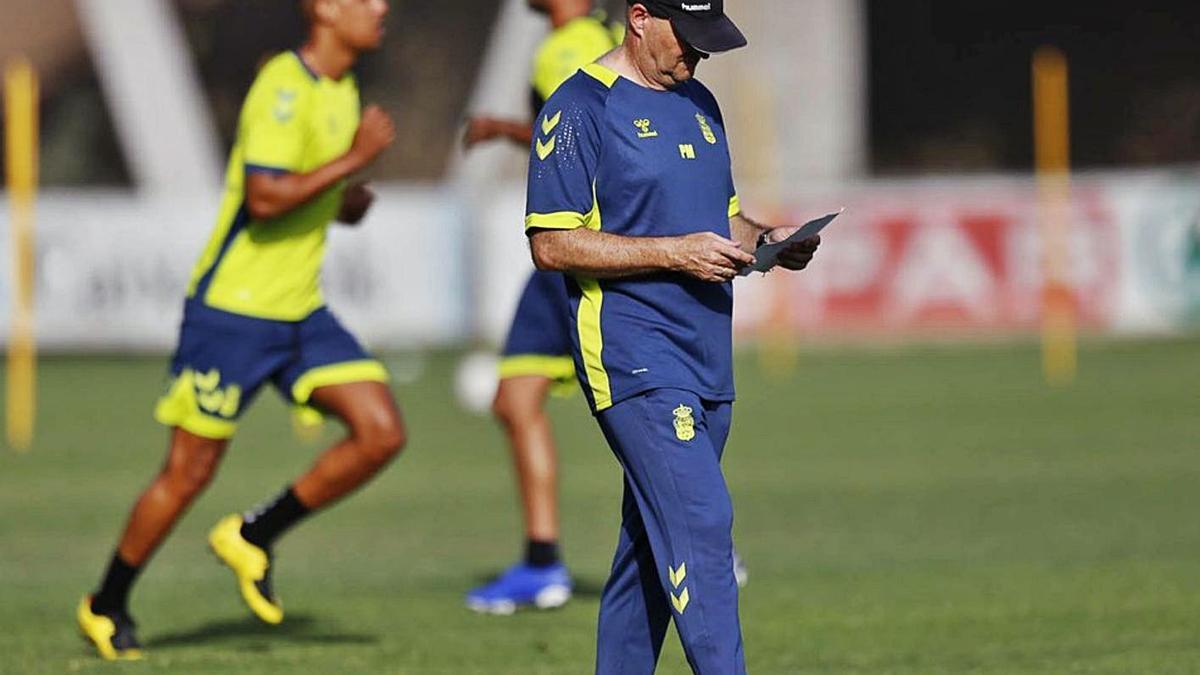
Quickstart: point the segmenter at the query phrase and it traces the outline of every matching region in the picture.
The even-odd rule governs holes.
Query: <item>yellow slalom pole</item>
[[[27,451],[33,442],[36,407],[36,354],[33,313],[34,255],[34,206],[37,187],[38,165],[38,84],[34,69],[26,59],[15,59],[6,66],[4,76],[6,167],[12,253],[13,310],[7,356],[6,421],[6,439],[9,446],[19,451]]]
[[[1068,69],[1066,57],[1058,48],[1042,47],[1035,52],[1032,65],[1035,147],[1038,194],[1038,216],[1041,234],[1044,276],[1042,302],[1042,364],[1045,381],[1053,386],[1073,383],[1077,370],[1077,342],[1074,297],[1069,276],[1070,206],[1070,163]]]
[[[760,372],[771,380],[785,380],[795,375],[800,359],[800,341],[788,316],[794,296],[794,287],[789,284],[786,276],[777,271],[763,280],[769,300],[769,315],[761,326],[758,341],[757,355]],[[756,148],[758,156],[750,163],[768,169],[761,183],[766,188],[760,195],[767,203],[778,209],[785,197],[782,184],[781,161],[778,150],[782,146],[779,116],[771,112],[780,110],[779,93],[775,88],[763,87],[752,82],[739,90],[739,97],[748,103],[745,109],[755,111],[755,123],[748,126],[748,130],[753,136],[745,146]],[[774,213],[767,222],[778,222],[780,214]]]

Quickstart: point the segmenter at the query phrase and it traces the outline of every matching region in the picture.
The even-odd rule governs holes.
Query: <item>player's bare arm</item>
[[[544,230],[531,235],[532,258],[539,269],[565,272],[595,278],[620,278],[664,272],[676,272],[686,274],[702,281],[719,283],[733,279],[742,267],[754,262],[753,256],[742,250],[737,242],[710,232],[703,232],[677,237],[629,237],[579,228],[571,230]]]
[[[774,227],[762,224],[740,213],[730,218],[731,233],[745,251],[757,249],[760,237],[765,238],[765,243],[774,243],[785,240],[799,228],[793,227]],[[796,271],[804,270],[812,260],[821,242],[820,236],[816,236],[790,246],[780,254],[779,264],[786,269]]]
[[[464,134],[463,141],[464,148],[469,149],[480,143],[501,139],[506,139],[518,146],[526,148],[532,143],[533,135],[533,126],[531,122],[512,119],[506,119],[484,116],[476,116],[469,120]]]
[[[267,220],[281,216],[308,202],[333,186],[372,163],[396,138],[395,126],[389,115],[377,106],[369,106],[363,112],[360,124],[351,147],[346,153],[311,172],[301,174],[291,173],[276,175],[255,172],[247,177],[246,190],[246,204],[250,215],[257,220]]]

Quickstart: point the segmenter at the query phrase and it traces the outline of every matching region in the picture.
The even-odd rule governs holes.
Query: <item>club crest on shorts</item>
[[[699,124],[703,136],[707,143],[711,145],[717,144],[717,138],[708,122],[707,117],[701,114],[696,114],[696,118]]]
[[[682,404],[674,410],[674,426],[677,438],[682,441],[692,441],[695,437],[695,423],[693,415],[693,409]]]

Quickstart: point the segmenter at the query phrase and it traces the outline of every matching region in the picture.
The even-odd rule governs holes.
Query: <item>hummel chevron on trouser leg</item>
[[[598,633],[597,674],[604,675],[653,673],[668,617],[673,617],[692,671],[704,675],[736,675],[746,672],[732,563],[732,505],[719,463],[730,420],[732,404],[705,402],[692,392],[662,388],[621,402],[598,415],[601,427],[624,469],[627,491],[621,537],[612,573],[602,598]]]

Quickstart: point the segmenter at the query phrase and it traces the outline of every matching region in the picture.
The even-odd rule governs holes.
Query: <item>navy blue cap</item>
[[[728,51],[746,46],[749,42],[731,19],[724,13],[724,0],[628,0],[628,5],[641,4],[654,16],[670,20],[678,35],[694,49],[707,53],[715,53]]]

